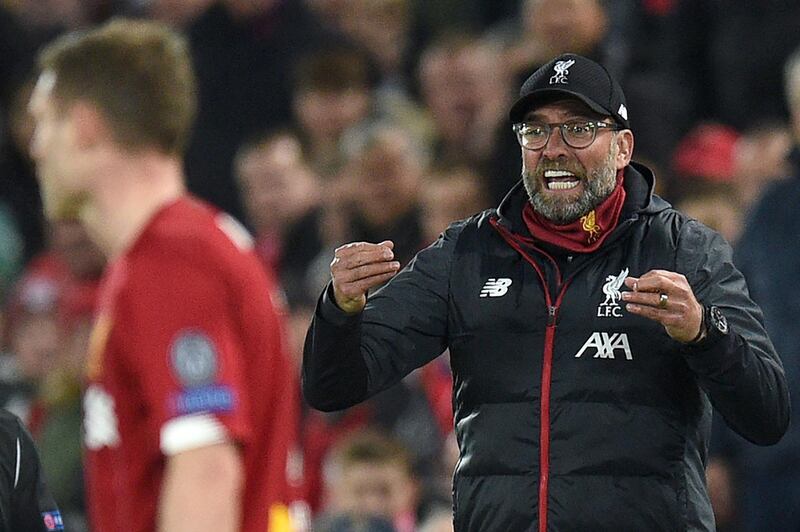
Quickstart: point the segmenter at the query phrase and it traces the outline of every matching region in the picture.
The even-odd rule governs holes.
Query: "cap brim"
[[[553,101],[554,97],[563,96],[564,95],[578,99],[594,111],[602,115],[611,117],[616,119],[609,111],[579,93],[570,90],[559,88],[546,88],[544,89],[539,89],[517,100],[511,108],[509,112],[509,117],[512,123],[518,123],[523,121],[525,114],[531,110],[535,104],[539,104],[548,100]]]

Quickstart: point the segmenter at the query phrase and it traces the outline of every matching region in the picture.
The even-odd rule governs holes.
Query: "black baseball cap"
[[[580,100],[593,110],[601,114],[613,117],[617,123],[625,128],[630,128],[625,98],[622,88],[603,66],[585,57],[567,52],[555,58],[535,71],[522,85],[519,98],[510,109],[509,116],[512,123],[518,123],[523,121],[525,114],[543,102],[555,96],[566,95],[574,97]]]

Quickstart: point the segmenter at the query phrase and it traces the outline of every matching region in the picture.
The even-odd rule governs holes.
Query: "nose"
[[[542,156],[549,159],[554,159],[558,157],[567,154],[569,148],[562,136],[561,127],[556,127],[551,130],[550,136],[542,151]]]

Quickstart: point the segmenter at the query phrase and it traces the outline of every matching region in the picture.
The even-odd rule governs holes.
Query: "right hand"
[[[366,304],[366,295],[369,289],[384,283],[396,274],[400,268],[400,263],[393,260],[394,256],[393,251],[394,244],[390,241],[384,241],[378,244],[363,242],[350,243],[336,249],[330,267],[335,300],[340,309],[349,314],[355,314],[362,311]]]

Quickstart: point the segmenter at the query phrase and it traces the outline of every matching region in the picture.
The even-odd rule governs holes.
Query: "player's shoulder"
[[[253,240],[248,231],[232,216],[216,209],[199,199],[187,196],[165,207],[155,218],[146,230],[137,246],[135,253],[146,258],[156,258],[167,263],[172,261],[205,264],[215,264],[240,260],[253,251]]]

